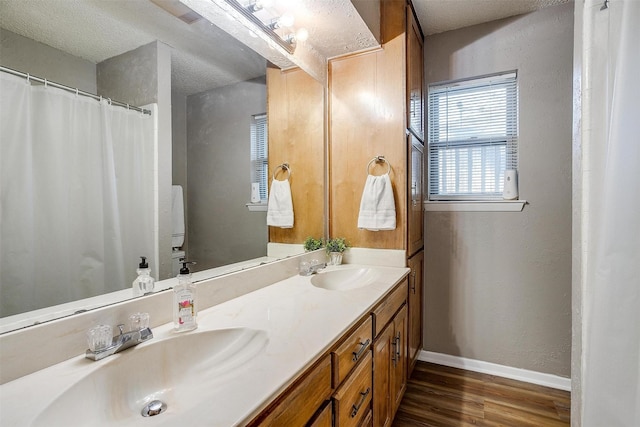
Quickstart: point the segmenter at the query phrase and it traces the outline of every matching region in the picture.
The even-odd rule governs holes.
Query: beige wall
[[[522,212],[427,212],[425,218],[426,233],[424,346],[426,350],[562,376],[570,377],[571,333],[571,172],[572,104],[573,3],[548,8],[533,13],[427,37],[425,43],[425,78],[428,83],[517,69],[519,89],[519,161],[520,195],[529,202]]]

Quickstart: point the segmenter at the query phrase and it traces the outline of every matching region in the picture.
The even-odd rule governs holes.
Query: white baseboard
[[[418,360],[471,371],[493,375],[544,386],[566,391],[571,391],[571,379],[554,375],[501,365],[483,361],[422,350],[418,356]]]

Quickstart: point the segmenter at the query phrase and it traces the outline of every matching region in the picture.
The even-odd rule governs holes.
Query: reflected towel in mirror
[[[294,223],[294,216],[293,207],[290,184],[288,179],[280,181],[274,179],[271,185],[268,199],[267,216],[267,225],[283,228],[292,228]]]

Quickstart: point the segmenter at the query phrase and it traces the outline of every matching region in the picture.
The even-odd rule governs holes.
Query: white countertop
[[[200,333],[207,330],[244,327],[267,331],[268,342],[261,352],[223,381],[220,386],[208,389],[206,395],[188,410],[188,417],[169,402],[167,412],[152,418],[139,417],[117,423],[118,426],[147,424],[161,426],[172,426],[188,420],[187,424],[193,426],[226,426],[243,425],[249,421],[324,352],[365,313],[371,309],[384,295],[408,274],[409,269],[396,267],[374,267],[381,273],[371,285],[345,291],[332,291],[312,286],[310,277],[295,276],[202,311],[198,315],[198,330],[188,333]],[[89,361],[82,355],[10,382],[0,386],[0,426],[27,426],[65,390],[82,378],[100,368],[101,364],[121,358],[157,341],[174,336],[171,323],[153,329],[154,340],[97,362]],[[83,425],[106,425],[97,413],[91,421],[83,415],[77,421]],[[358,268],[356,264],[325,269]],[[55,343],[43,343],[42,351],[46,351],[46,347]],[[149,361],[149,371],[153,372],[153,361]]]

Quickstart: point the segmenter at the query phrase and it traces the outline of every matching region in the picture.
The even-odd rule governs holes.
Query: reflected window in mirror
[[[266,204],[268,197],[268,138],[267,117],[266,113],[257,115],[253,115],[251,119],[251,177],[252,187],[251,202]],[[256,196],[254,187],[258,183],[258,189],[259,201]]]

